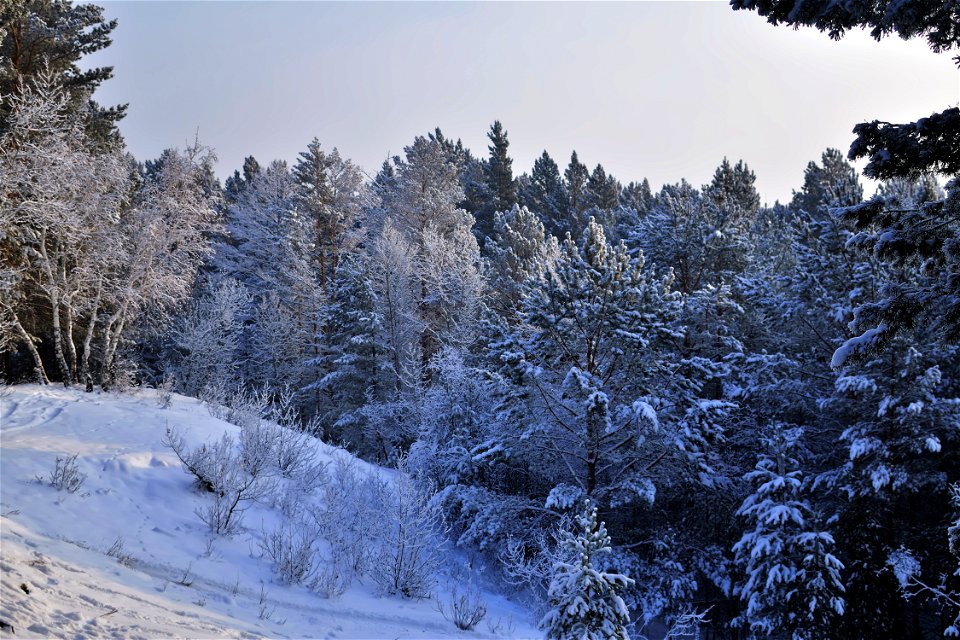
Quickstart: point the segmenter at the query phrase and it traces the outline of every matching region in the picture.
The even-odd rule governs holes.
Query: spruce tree
[[[317,274],[320,287],[326,291],[330,289],[335,275],[336,264],[338,257],[336,253],[336,236],[343,231],[333,209],[333,193],[328,174],[330,163],[317,138],[314,138],[300,157],[292,172],[298,184],[297,208],[311,226],[312,261]]]
[[[575,531],[562,530],[560,536],[561,558],[555,562],[548,592],[548,605],[550,609],[539,624],[549,640],[628,640],[629,612],[621,595],[622,591],[635,582],[624,574],[603,570],[600,556],[611,553],[611,541],[603,522],[599,522],[596,508],[587,499],[581,511],[574,516]]]

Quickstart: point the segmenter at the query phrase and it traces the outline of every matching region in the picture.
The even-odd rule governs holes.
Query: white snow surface
[[[226,431],[236,436],[239,428],[210,416],[200,400],[174,395],[170,408],[159,408],[154,392],[86,393],[78,389],[25,385],[8,388],[0,399],[0,618],[2,638],[60,637],[65,638],[461,638],[538,637],[531,611],[495,592],[480,576],[488,616],[472,631],[460,631],[440,615],[433,601],[378,596],[370,580],[357,581],[341,598],[325,599],[303,587],[283,585],[257,547],[257,539],[278,521],[277,511],[257,503],[245,513],[243,530],[231,537],[215,536],[193,511],[210,497],[200,493],[171,450],[160,443],[167,425],[180,429],[192,447],[218,438]],[[59,492],[46,482],[58,456],[74,455],[87,478],[78,493]],[[126,565],[105,553],[119,538],[132,561]],[[321,462],[349,453],[318,442],[316,455]],[[438,575],[438,598],[445,599],[450,582]],[[188,586],[177,584],[187,569],[193,582]],[[449,564],[465,561],[451,552]]]

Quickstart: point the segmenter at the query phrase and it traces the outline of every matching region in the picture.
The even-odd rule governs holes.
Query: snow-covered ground
[[[96,637],[139,638],[179,637],[406,638],[538,637],[531,611],[490,590],[482,592],[488,615],[473,631],[460,631],[442,617],[433,601],[380,596],[368,579],[357,582],[341,597],[328,600],[303,587],[283,584],[257,546],[264,525],[276,522],[276,511],[258,503],[244,514],[244,530],[229,537],[215,536],[194,512],[209,496],[199,492],[173,452],[161,443],[166,426],[177,427],[193,446],[239,428],[212,417],[198,400],[174,395],[171,407],[160,409],[155,392],[145,391],[119,395],[53,387],[18,386],[8,389],[0,400],[0,584],[0,637]],[[86,480],[78,492],[57,491],[46,482],[58,456],[75,455]],[[318,442],[316,456],[322,462],[347,453]],[[439,597],[443,600],[448,579],[438,575]]]

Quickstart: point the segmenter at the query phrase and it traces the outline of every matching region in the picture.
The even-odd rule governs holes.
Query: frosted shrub
[[[344,555],[341,548],[332,547],[329,561],[320,563],[317,567],[314,580],[310,585],[311,589],[326,598],[335,598],[340,596],[348,590],[352,583],[354,574],[350,566],[350,559]]]
[[[108,390],[118,394],[126,393],[133,389],[138,385],[137,381],[139,370],[137,363],[132,359],[125,356],[121,356],[116,358],[104,377],[102,384],[103,390]]]
[[[213,494],[213,502],[196,510],[197,515],[217,534],[229,534],[235,532],[241,524],[242,516],[248,502],[262,497],[268,489],[256,476],[246,473],[237,456],[233,454],[234,440],[226,433],[220,440],[212,444],[204,444],[192,451],[187,450],[183,437],[176,430],[167,428],[163,443],[171,448],[180,460],[186,471],[195,477],[198,487]]]
[[[267,408],[266,417],[271,421],[286,427],[299,427],[299,421],[295,404],[295,394],[287,385],[283,390],[276,394],[272,401]]]
[[[188,450],[183,436],[176,429],[167,427],[161,443],[171,448],[182,464],[187,472],[194,476],[198,487],[203,491],[216,492],[233,461],[233,440],[228,434],[224,434],[220,440],[214,443],[205,443],[193,451]]]
[[[258,425],[270,412],[269,392],[265,389],[246,389],[240,388],[228,398],[226,414],[224,419],[232,424],[242,427],[248,427]]]
[[[223,381],[218,379],[209,382],[198,392],[198,397],[206,406],[211,417],[222,420],[226,419],[226,406],[228,394],[226,386]]]
[[[161,382],[156,385],[157,405],[162,409],[166,409],[171,406],[172,398],[172,393],[175,386],[175,382],[172,377],[165,375]]]
[[[288,478],[313,477],[317,475],[317,470],[313,469],[314,439],[309,435],[289,427],[282,426],[277,428],[274,451],[274,458],[276,465],[282,476]]]
[[[527,541],[512,537],[507,538],[505,547],[499,552],[498,557],[507,583],[521,590],[530,590],[539,602],[546,603],[551,573],[554,563],[560,560],[558,532],[549,534],[541,530],[536,530],[531,540]],[[559,528],[562,530],[570,523],[566,517],[560,520]]]
[[[382,593],[410,598],[425,598],[430,597],[434,582],[434,573],[438,568],[440,559],[438,545],[443,529],[442,513],[438,502],[431,500],[432,493],[416,486],[413,480],[401,473],[394,484],[385,494],[385,499],[380,506],[385,521],[378,552],[374,556],[371,574]]]
[[[471,577],[467,581],[465,586],[455,583],[450,591],[449,598],[445,604],[439,597],[436,604],[438,610],[445,619],[451,622],[460,630],[469,631],[482,621],[487,612],[485,604],[482,600],[479,587],[475,585]]]
[[[259,543],[261,551],[272,560],[276,572],[287,584],[305,584],[315,575],[315,555],[314,542],[317,536],[312,529],[299,520],[285,522],[268,534],[265,532]]]
[[[260,477],[274,461],[278,435],[278,428],[259,419],[255,420],[241,426],[240,437],[240,460],[244,469],[253,476]]]
[[[244,509],[239,507],[246,487],[240,490],[231,492],[219,491],[214,493],[212,503],[196,509],[195,513],[214,533],[228,535],[236,532],[242,524],[242,516]]]
[[[320,533],[330,545],[332,555],[340,559],[357,575],[363,576],[368,570],[371,560],[371,550],[382,533],[384,516],[380,506],[386,502],[387,485],[378,475],[361,472],[353,459],[346,457],[336,457],[328,480],[323,486],[323,507],[314,511],[313,515]]]

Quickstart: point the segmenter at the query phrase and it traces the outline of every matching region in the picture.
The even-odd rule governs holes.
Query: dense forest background
[[[123,107],[104,108],[90,97],[110,69],[79,70],[82,56],[108,45],[115,23],[105,22],[99,7],[32,1],[3,4],[0,91],[0,371],[8,381],[121,389],[130,385],[162,387],[228,406],[256,397],[284,409],[301,429],[380,464],[400,464],[436,493],[457,544],[477,550],[504,580],[529,591],[548,607],[561,603],[554,561],[564,548],[587,548],[591,532],[605,524],[612,551],[595,557],[636,621],[671,621],[706,611],[705,637],[930,638],[959,631],[957,554],[960,553],[960,112],[955,107],[911,124],[864,123],[856,128],[850,159],[867,158],[866,172],[880,189],[868,199],[846,154],[832,148],[811,159],[790,202],[762,205],[746,162],[722,159],[708,185],[682,181],[655,189],[644,178],[622,181],[576,155],[558,162],[546,150],[526,172],[510,160],[508,131],[495,121],[479,155],[438,129],[416,138],[372,177],[315,138],[292,164],[250,157],[222,185],[212,171],[212,151],[199,144],[141,163],[126,152],[117,126]],[[838,35],[855,26],[872,26],[876,38],[890,33],[926,37],[932,48],[945,51],[958,43],[957,9],[931,2],[929,14],[785,13],[783,2],[739,2],[776,22],[808,24]],[[555,531],[582,527],[587,547]]]

